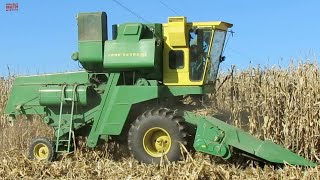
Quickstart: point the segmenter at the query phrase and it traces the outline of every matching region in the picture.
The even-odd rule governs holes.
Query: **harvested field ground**
[[[226,161],[210,156],[199,153],[185,153],[184,161],[180,161],[172,164],[150,165],[141,164],[130,157],[125,147],[114,142],[102,144],[94,150],[86,148],[84,144],[80,144],[75,153],[61,157],[56,161],[48,163],[30,161],[27,157],[27,147],[31,139],[36,136],[52,136],[51,130],[42,123],[38,117],[32,117],[33,121],[19,120],[11,127],[3,113],[13,78],[0,81],[0,179],[15,179],[19,178],[30,179],[320,179],[320,168],[305,168],[286,165],[282,168],[270,166],[259,166],[255,163],[245,158],[234,157],[230,160]],[[232,68],[227,72],[220,75],[217,85],[217,92],[206,100],[205,104],[199,113],[215,116],[239,127],[262,139],[269,139],[315,162],[319,162],[320,110],[320,73],[318,64],[303,63],[297,66],[291,66],[285,69],[271,68],[250,68],[240,71]]]

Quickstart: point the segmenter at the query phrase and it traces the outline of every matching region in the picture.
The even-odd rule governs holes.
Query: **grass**
[[[27,147],[33,136],[51,136],[51,131],[36,116],[33,121],[20,119],[11,127],[3,113],[13,78],[0,80],[0,179],[15,179],[19,178],[30,179],[164,179],[320,179],[319,167],[313,168],[304,168],[287,165],[282,168],[275,168],[271,166],[261,167],[250,161],[236,157],[229,161],[224,161],[218,158],[198,153],[190,154],[181,161],[172,164],[150,165],[141,164],[130,157],[123,146],[113,142],[104,144],[93,150],[81,145],[74,154],[65,155],[58,160],[50,163],[30,161],[27,157]],[[229,71],[220,75],[216,94],[210,97],[209,102],[200,112],[218,117],[246,130],[252,134],[262,139],[269,139],[311,160],[318,162],[319,133],[320,127],[319,121],[320,111],[320,82],[319,65],[310,63],[304,63],[296,66],[290,65],[287,69],[251,67],[244,70],[238,71],[233,67]]]

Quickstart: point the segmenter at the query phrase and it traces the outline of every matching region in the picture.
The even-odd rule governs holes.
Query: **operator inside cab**
[[[196,30],[191,29],[189,35],[190,54],[189,58],[190,62],[189,65],[190,73],[189,77],[191,81],[198,81],[202,79],[204,71],[207,56],[208,52],[208,48],[210,39],[210,34],[206,33],[203,33],[203,31],[199,29],[194,29]],[[198,36],[199,32],[201,34]]]

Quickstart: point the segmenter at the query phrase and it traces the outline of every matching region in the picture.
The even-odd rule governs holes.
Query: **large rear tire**
[[[132,125],[129,131],[128,138],[128,146],[130,151],[134,158],[141,162],[147,163],[149,164],[153,163],[157,164],[160,163],[161,159],[172,161],[176,161],[181,158],[181,154],[180,143],[187,146],[186,135],[187,137],[186,128],[186,124],[183,117],[177,116],[174,115],[174,112],[167,109],[159,109],[147,111],[138,117]]]

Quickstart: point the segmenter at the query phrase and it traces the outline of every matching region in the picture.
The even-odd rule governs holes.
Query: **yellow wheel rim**
[[[35,145],[34,150],[34,155],[35,159],[42,160],[47,159],[49,155],[49,150],[48,146],[42,143],[38,143],[40,144]]]
[[[161,157],[169,152],[170,149],[172,144],[171,138],[168,132],[162,128],[156,127],[150,129],[144,134],[143,141],[143,146],[145,150],[150,156],[155,157]]]

